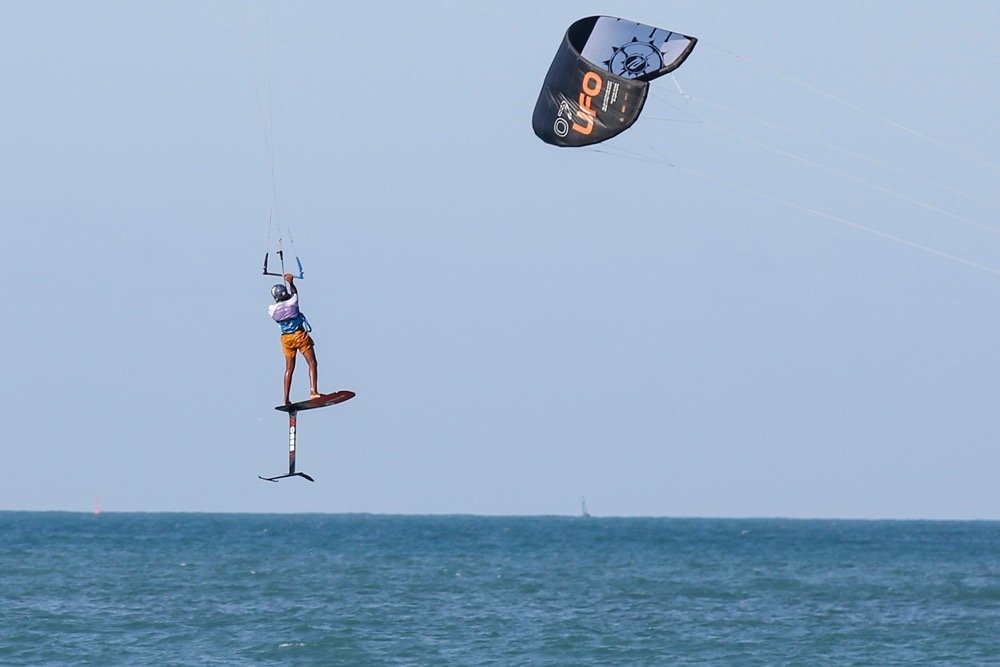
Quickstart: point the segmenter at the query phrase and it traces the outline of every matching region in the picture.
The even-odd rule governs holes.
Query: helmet
[[[280,302],[288,299],[290,296],[287,289],[284,284],[277,284],[272,287],[271,292],[272,297],[274,298],[276,302]]]

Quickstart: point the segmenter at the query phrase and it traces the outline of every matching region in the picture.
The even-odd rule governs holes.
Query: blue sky
[[[273,3],[266,14],[262,3],[8,3],[0,6],[0,73],[5,82],[0,204],[8,294],[0,417],[0,508],[91,510],[97,497],[107,511],[276,511],[525,514],[575,514],[583,497],[596,515],[1000,518],[995,476],[1000,466],[1000,313],[1000,164],[996,112],[1000,105],[1000,5],[986,2],[649,2],[604,3]],[[529,126],[536,95],[564,30],[576,18],[603,12],[694,35],[702,41],[675,77],[658,81],[640,122],[605,151],[557,149],[538,142]],[[266,316],[271,279],[258,275],[274,196],[255,83],[267,84],[268,29],[278,219],[290,228],[306,269],[300,300],[315,329],[321,389],[354,389],[354,401],[299,417],[299,467],[318,480],[265,484],[256,475],[282,472],[287,460],[278,333]],[[293,393],[307,392],[302,363]]]

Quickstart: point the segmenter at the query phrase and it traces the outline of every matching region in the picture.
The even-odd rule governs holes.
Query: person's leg
[[[290,405],[290,393],[292,377],[294,372],[296,360],[295,356],[285,356],[286,366],[284,376],[284,405]]]
[[[310,392],[312,397],[316,397],[320,395],[318,388],[318,364],[313,345],[302,350],[302,353],[308,363],[309,369]]]

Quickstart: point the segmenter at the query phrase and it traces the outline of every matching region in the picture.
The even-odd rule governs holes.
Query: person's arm
[[[294,283],[294,276],[289,273],[285,273],[283,279],[289,284],[289,292],[292,296],[297,294],[297,289]]]

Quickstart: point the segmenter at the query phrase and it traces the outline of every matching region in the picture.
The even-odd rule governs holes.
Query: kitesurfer
[[[291,382],[296,362],[296,352],[301,352],[309,366],[310,399],[320,397],[317,380],[317,362],[314,349],[314,343],[309,334],[311,327],[298,307],[298,296],[293,275],[287,273],[282,276],[287,285],[278,283],[272,287],[271,293],[276,303],[270,305],[268,311],[271,318],[277,322],[281,330],[281,341],[286,363],[284,377],[284,404],[289,406]]]

